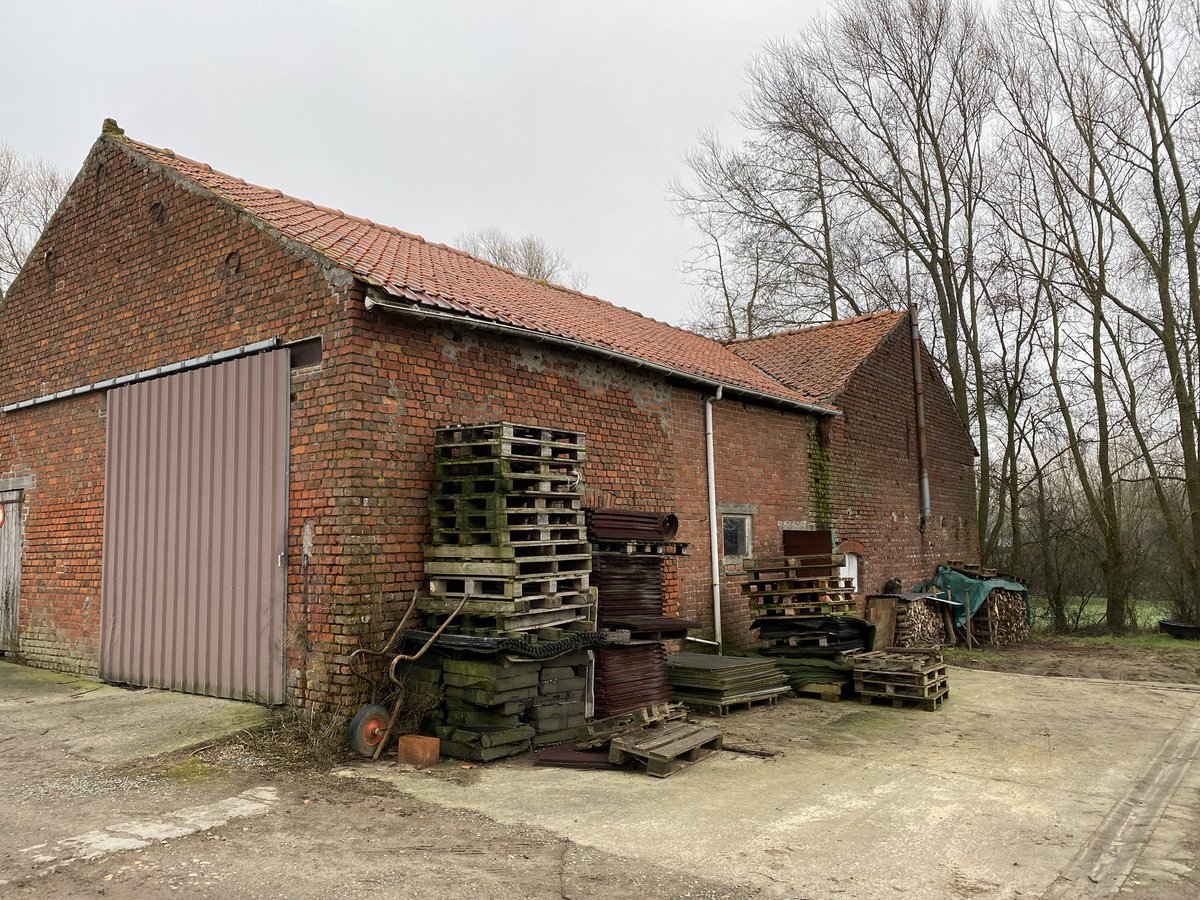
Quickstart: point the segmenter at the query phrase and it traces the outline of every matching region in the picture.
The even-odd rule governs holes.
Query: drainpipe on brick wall
[[[909,304],[909,311],[911,330],[911,341],[913,358],[914,390],[916,425],[916,436],[921,509],[920,516],[920,529],[922,534],[931,515],[931,507],[927,457],[927,445],[921,348],[921,339],[919,333],[915,304]]]
[[[713,402],[721,400],[723,391],[719,385],[714,395],[705,399],[705,430],[707,481],[710,533],[711,583],[715,643],[720,650],[722,644],[720,566],[716,492],[713,418]]]

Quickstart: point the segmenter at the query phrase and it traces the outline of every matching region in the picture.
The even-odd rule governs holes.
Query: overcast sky
[[[737,136],[733,113],[746,89],[745,66],[769,39],[794,33],[821,4],[818,0],[751,0],[652,2],[299,2],[46,2],[7,4],[1,138],[21,154],[40,156],[74,173],[109,115],[132,137],[177,151],[239,177],[450,244],[464,230],[485,225],[540,235],[588,275],[587,291],[669,322],[685,319],[692,294],[678,267],[697,237],[674,217],[665,195],[671,179],[686,174],[682,158],[703,128]]]

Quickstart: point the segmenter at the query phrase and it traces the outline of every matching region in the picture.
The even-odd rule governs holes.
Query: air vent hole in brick
[[[240,253],[237,251],[231,251],[225,258],[224,264],[227,272],[231,274],[237,274],[240,270]]]
[[[150,204],[148,208],[148,217],[151,223],[158,225],[163,223],[165,219],[165,208],[161,202],[155,201]]]

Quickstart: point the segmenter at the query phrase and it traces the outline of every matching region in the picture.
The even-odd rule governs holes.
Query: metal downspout
[[[910,303],[909,310],[911,329],[911,341],[913,358],[914,392],[916,424],[916,435],[921,509],[920,518],[920,529],[922,534],[931,515],[931,506],[927,459],[927,445],[921,351],[921,345],[915,305]]]
[[[705,430],[707,481],[710,540],[711,584],[715,643],[720,651],[723,644],[722,632],[719,541],[717,517],[713,416],[713,403],[721,399],[723,392],[722,387],[718,386],[714,395],[705,399]]]

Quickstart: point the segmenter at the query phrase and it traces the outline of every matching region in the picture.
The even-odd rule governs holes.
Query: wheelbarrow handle
[[[401,662],[417,660],[429,649],[458,615],[468,601],[468,597],[464,597],[455,609],[414,655],[402,654],[395,656],[389,668],[389,679],[398,686],[401,682],[396,673],[397,665]],[[411,609],[416,605],[415,596]]]

